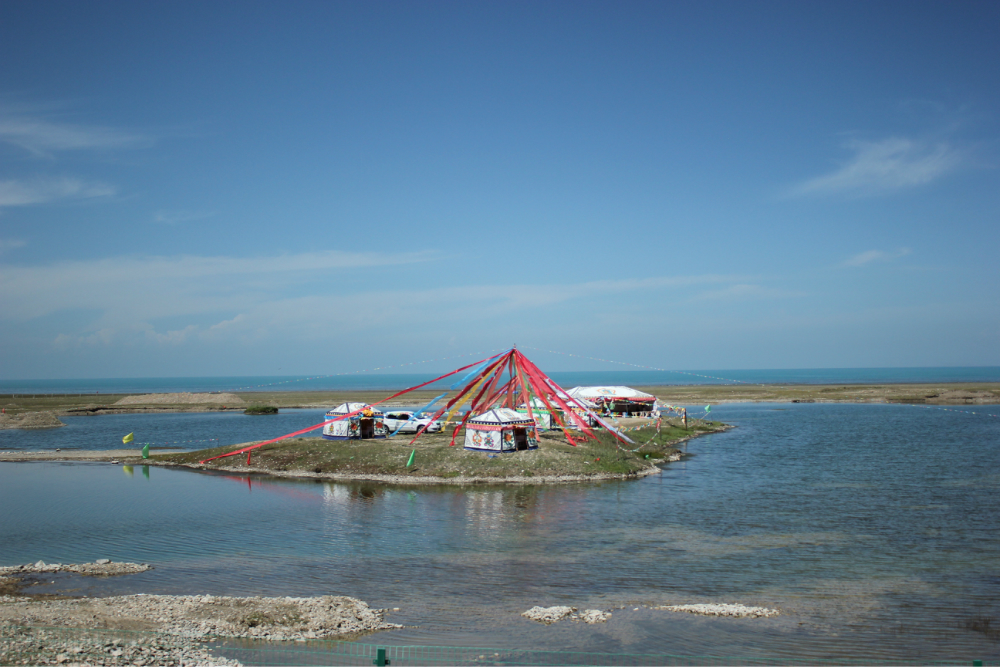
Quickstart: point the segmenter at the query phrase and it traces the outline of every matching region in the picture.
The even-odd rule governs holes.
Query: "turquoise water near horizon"
[[[81,562],[103,557],[152,563],[156,569],[138,575],[105,579],[49,576],[33,591],[99,595],[130,593],[269,595],[345,594],[379,607],[400,607],[388,619],[408,626],[364,640],[388,645],[461,645],[757,657],[766,660],[946,660],[999,659],[1000,643],[990,629],[1000,625],[1000,540],[1000,420],[983,415],[888,404],[746,404],[713,405],[713,416],[738,428],[687,442],[690,458],[664,466],[663,473],[638,481],[546,486],[401,487],[384,484],[281,480],[252,475],[99,464],[0,463],[0,565],[34,562]],[[231,414],[123,415],[66,418],[67,428],[6,434],[25,448],[47,449],[117,442],[127,425],[144,437],[257,439],[315,419],[320,411],[302,410],[268,418]],[[654,609],[659,605],[725,601],[779,608],[783,615],[768,619],[708,619]],[[567,622],[543,627],[519,616],[535,604],[612,610],[611,621],[595,626]],[[400,457],[411,453],[402,440]]]
[[[615,385],[658,386],[702,384],[866,384],[913,383],[1000,382],[1000,366],[982,366],[976,367],[850,368],[812,369],[702,370],[654,371],[628,370],[553,372],[549,375],[564,388],[582,385]],[[415,373],[403,374],[349,374],[306,376],[239,376],[203,377],[52,379],[0,380],[0,394],[25,393],[49,394],[64,393],[135,393],[245,391],[327,391],[351,389],[366,390],[396,390],[414,386],[438,377],[441,373]],[[453,378],[430,387],[445,387]]]

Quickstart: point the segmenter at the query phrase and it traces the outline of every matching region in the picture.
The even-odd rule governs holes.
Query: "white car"
[[[384,419],[384,423],[390,434],[399,429],[399,433],[415,433],[425,425],[429,425],[425,432],[433,432],[440,431],[442,427],[439,421],[432,422],[429,418],[421,415],[416,417],[413,411],[392,411],[385,414]]]

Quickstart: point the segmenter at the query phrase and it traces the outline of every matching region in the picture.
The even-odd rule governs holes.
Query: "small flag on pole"
[[[134,433],[130,433],[125,436],[124,436],[122,440],[123,444],[126,444],[131,443],[134,439]]]
[[[413,465],[415,457],[415,449],[413,449],[406,465],[406,467],[409,467]]]
[[[145,444],[142,450],[142,456],[144,459],[148,459],[149,455],[149,443]]]

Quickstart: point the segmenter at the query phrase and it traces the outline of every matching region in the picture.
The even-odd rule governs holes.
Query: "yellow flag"
[[[130,433],[125,436],[124,436],[122,440],[123,444],[127,444],[132,442],[134,439],[134,433]]]

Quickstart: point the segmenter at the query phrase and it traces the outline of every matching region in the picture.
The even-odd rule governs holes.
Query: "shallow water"
[[[739,404],[713,407],[713,416],[740,428],[688,442],[691,457],[641,481],[541,487],[416,488],[282,481],[157,468],[147,470],[99,464],[0,463],[0,563],[89,561],[103,557],[153,563],[154,571],[107,580],[54,577],[46,588],[100,594],[131,592],[294,595],[346,594],[381,607],[401,607],[389,619],[415,627],[378,634],[378,643],[494,646],[701,655],[918,660],[1000,658],[999,638],[969,629],[978,617],[1000,627],[1000,419],[899,405]],[[710,601],[755,604],[782,609],[778,618],[729,620],[652,610],[648,606]],[[537,626],[518,615],[535,604],[615,609],[609,624]],[[196,437],[200,415],[178,415]],[[83,418],[97,426],[114,417]]]
[[[148,441],[153,448],[203,449],[272,438],[323,422],[325,411],[320,409],[285,409],[274,415],[245,415],[240,412],[215,412],[148,414],[118,414],[91,416],[60,416],[66,426],[52,429],[22,430],[18,429],[0,430],[0,451],[31,451],[55,449],[102,450],[140,447]],[[129,433],[134,433],[134,441],[130,446],[123,445],[122,438]]]

